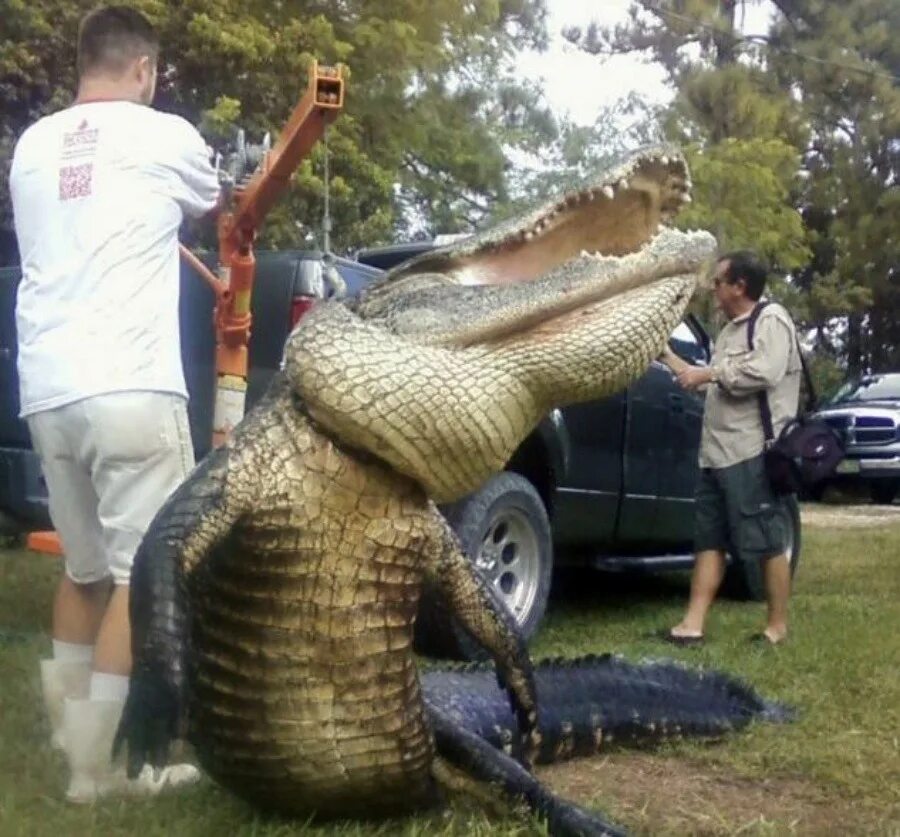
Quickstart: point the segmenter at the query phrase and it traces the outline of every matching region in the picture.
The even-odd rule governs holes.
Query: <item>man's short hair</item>
[[[727,253],[719,257],[718,263],[727,263],[725,278],[728,283],[732,284],[740,280],[744,281],[747,296],[754,301],[758,301],[762,295],[767,281],[768,269],[761,259],[754,252],[747,250],[741,250]]]
[[[97,8],[84,17],[79,27],[77,67],[79,77],[99,70],[115,75],[123,73],[131,62],[143,56],[150,56],[152,64],[156,62],[159,49],[159,41],[153,26],[143,14],[131,7],[120,5],[111,5]]]

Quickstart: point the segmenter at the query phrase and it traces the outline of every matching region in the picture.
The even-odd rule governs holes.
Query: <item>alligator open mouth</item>
[[[393,272],[394,278],[431,272],[440,273],[460,285],[500,284],[531,281],[584,252],[604,256],[620,256],[636,252],[674,218],[683,206],[691,201],[691,183],[686,163],[680,152],[667,146],[639,151],[607,171],[597,181],[586,188],[571,192],[524,215],[502,223],[486,231],[410,261]]]
[[[681,153],[665,147],[639,151],[588,186],[515,219],[397,266],[348,305],[324,304],[306,316],[290,339],[285,353],[285,371],[313,417],[339,439],[373,453],[420,483],[434,499],[447,502],[473,490],[503,465],[549,408],[606,396],[627,386],[661,352],[693,293],[697,275],[716,250],[716,240],[705,231],[681,232],[665,225],[690,198],[690,178]]]

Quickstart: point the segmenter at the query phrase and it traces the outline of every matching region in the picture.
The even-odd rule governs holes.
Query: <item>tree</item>
[[[592,25],[584,31],[570,27],[565,35],[584,49],[596,54],[646,51],[665,68],[676,95],[663,117],[665,135],[685,148],[694,180],[694,204],[678,217],[680,226],[703,227],[715,232],[723,251],[753,245],[783,271],[804,263],[809,255],[801,217],[792,204],[805,134],[805,123],[794,115],[789,96],[760,68],[754,43],[743,39],[738,27],[739,2],[735,0],[645,0],[632,4],[629,22],[610,31]]]
[[[808,115],[812,131],[804,156],[805,181],[799,204],[813,241],[814,258],[796,275],[798,285],[807,293],[811,321],[817,326],[823,350],[843,357],[850,372],[900,370],[900,186],[900,46],[895,35],[900,27],[900,5],[892,0],[852,0],[837,5],[814,0],[781,0],[769,40],[771,70],[780,84],[791,90]]]
[[[533,147],[535,132],[551,140],[556,125],[540,107],[534,92],[513,79],[511,59],[516,49],[545,45],[545,0],[500,0],[467,4],[446,0],[350,0],[337,4],[300,0],[234,2],[230,0],[133,0],[156,24],[163,44],[157,105],[220,132],[226,121],[237,120],[256,141],[268,130],[276,135],[306,83],[307,68],[314,57],[324,63],[346,62],[350,71],[344,112],[328,133],[335,248],[342,251],[384,240],[409,229],[468,228],[482,219],[493,201],[505,197],[506,148]],[[75,37],[79,18],[96,3],[92,0],[0,0],[3,34],[0,38],[0,107],[5,115],[0,133],[0,228],[9,233],[11,222],[5,178],[14,142],[26,125],[43,114],[68,105],[74,88]],[[322,210],[322,145],[299,168],[290,191],[264,227],[264,244],[290,245],[317,240]]]
[[[633,3],[629,23],[610,32],[596,27],[568,32],[570,39],[592,52],[646,50],[665,67],[677,93],[666,122],[667,135],[688,145],[696,184],[694,206],[682,216],[683,223],[714,229],[724,247],[748,243],[763,251],[791,281],[779,290],[802,321],[815,329],[818,350],[854,372],[900,368],[900,250],[898,243],[898,163],[900,159],[900,51],[895,34],[900,26],[900,5],[894,0],[849,0],[840,4],[816,0],[776,0],[766,5],[775,12],[769,32],[761,36],[743,36],[737,24],[749,0],[643,0]]]
[[[526,208],[546,201],[548,197],[581,188],[600,172],[616,160],[637,147],[661,141],[658,107],[636,95],[632,95],[603,109],[592,125],[579,125],[565,119],[559,121],[555,130],[546,132],[554,139],[544,141],[529,154],[519,156],[509,178],[508,200],[495,203],[492,214],[492,220],[500,220]]]

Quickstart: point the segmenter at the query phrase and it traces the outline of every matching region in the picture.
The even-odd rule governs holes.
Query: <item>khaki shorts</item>
[[[48,490],[50,517],[64,547],[66,574],[77,583],[92,583],[112,575],[115,584],[129,584],[134,554],[150,522],[170,493],[183,481],[193,466],[193,453],[185,399],[174,394],[134,391],[100,395],[26,417],[35,450],[39,455]]]
[[[791,534],[790,511],[787,498],[773,494],[765,473],[762,455],[724,468],[702,470],[696,493],[694,547],[695,551],[720,550],[748,559],[770,558],[784,554],[789,544]]]

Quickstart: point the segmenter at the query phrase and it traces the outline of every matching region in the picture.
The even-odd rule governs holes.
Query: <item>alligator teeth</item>
[[[660,163],[664,166],[668,166],[670,162],[670,158],[666,155],[662,155],[660,158]]]
[[[523,237],[525,241],[529,241],[534,237],[534,233],[530,230],[523,233]]]
[[[691,195],[685,192],[680,195],[680,200],[682,204],[690,204],[692,201]]]
[[[612,186],[608,185],[604,185],[601,190],[603,195],[608,199],[613,199],[615,194]]]
[[[629,184],[627,178],[623,178],[618,181],[617,185],[617,189],[621,191],[629,189]]]

